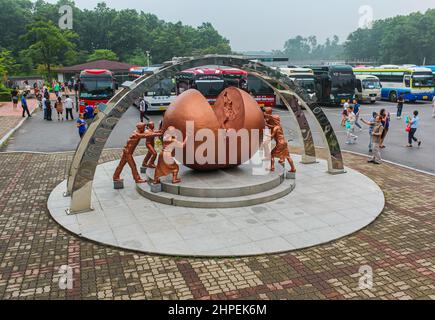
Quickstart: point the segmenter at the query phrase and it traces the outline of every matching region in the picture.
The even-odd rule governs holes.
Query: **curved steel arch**
[[[97,165],[104,147],[111,133],[122,116],[133,103],[146,90],[164,79],[172,77],[185,69],[207,65],[218,65],[235,67],[246,71],[262,79],[276,90],[278,84],[285,88],[284,92],[279,92],[289,109],[295,113],[297,119],[305,119],[302,112],[295,107],[294,98],[298,99],[317,120],[322,130],[325,143],[329,152],[328,163],[328,171],[333,174],[345,172],[340,148],[336,136],[328,119],[320,107],[307,95],[303,89],[297,86],[286,76],[262,64],[238,57],[230,56],[212,55],[198,58],[187,58],[179,61],[166,64],[163,68],[153,75],[143,77],[137,80],[128,87],[125,87],[114,96],[108,104],[106,109],[99,113],[83,138],[75,153],[68,178],[67,195],[71,195],[71,213],[78,213],[91,210],[92,185]],[[307,140],[303,140],[305,146],[305,141],[312,140],[311,131],[309,131]],[[310,130],[308,126],[304,126],[304,130]],[[314,150],[314,143],[309,149]],[[315,152],[311,151],[315,158]]]

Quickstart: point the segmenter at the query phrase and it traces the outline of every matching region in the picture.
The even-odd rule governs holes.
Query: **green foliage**
[[[384,64],[421,64],[426,57],[426,64],[435,64],[435,42],[433,37],[433,33],[435,29],[435,9],[431,9],[424,13],[415,13],[405,16],[399,16],[383,20],[376,21],[371,29],[359,29],[350,34],[345,44],[345,54],[348,59],[361,60],[369,60]]]
[[[48,76],[51,76],[52,64],[60,64],[68,57],[72,55],[76,45],[71,41],[77,37],[75,33],[69,30],[63,31],[58,28],[52,21],[37,21],[27,26],[27,33],[21,37],[21,40],[27,44],[28,48],[24,50],[23,55],[32,59],[33,63],[38,64],[44,64],[46,67]]]
[[[105,60],[118,61],[119,59],[117,55],[113,51],[105,49],[97,49],[90,55],[89,55],[87,60],[88,62],[92,61],[101,60]]]
[[[319,44],[316,36],[312,36],[305,38],[299,35],[293,38],[291,38],[285,42],[283,51],[274,51],[274,55],[289,57],[292,61],[298,61],[322,59],[328,60],[341,58],[343,54],[343,46],[339,42],[338,36],[334,35],[332,39],[327,38],[324,44]]]

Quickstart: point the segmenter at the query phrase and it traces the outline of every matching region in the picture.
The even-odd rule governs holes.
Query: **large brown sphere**
[[[187,163],[187,152],[191,153],[192,149],[187,146],[184,150],[184,155],[183,159],[176,159],[188,167],[197,170],[214,170],[232,167],[239,165],[249,160],[258,150],[262,142],[265,123],[263,114],[257,103],[249,94],[244,91],[234,87],[229,87],[220,94],[214,106],[211,106],[203,95],[197,90],[188,90],[181,94],[169,107],[165,114],[163,122],[164,129],[172,126],[181,131],[186,138],[186,122],[193,121],[195,137],[200,129],[210,129],[213,133],[215,152],[215,156],[213,160],[205,163],[198,163],[197,158],[191,163]],[[245,129],[249,138],[245,139],[237,138],[237,143],[230,143],[229,138],[222,138],[224,147],[219,148],[219,139],[226,131],[235,133],[242,129]],[[194,142],[194,150],[196,155],[197,150],[203,151],[206,138],[203,140]],[[208,155],[206,151],[203,155]]]

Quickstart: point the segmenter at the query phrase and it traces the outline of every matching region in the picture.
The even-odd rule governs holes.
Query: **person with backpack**
[[[371,163],[378,164],[378,165],[382,163],[381,152],[381,148],[380,146],[382,134],[384,127],[382,124],[382,117],[377,115],[375,124],[372,135],[373,135],[373,157],[367,162]]]
[[[64,105],[63,104],[62,99],[63,98],[59,97],[56,102],[54,106],[57,112],[58,117],[58,121],[64,121],[63,113],[64,109]]]
[[[418,147],[420,147],[422,143],[423,142],[416,137],[415,138],[415,134],[418,128],[420,120],[419,115],[419,113],[416,109],[413,114],[413,118],[408,120],[408,125],[407,129],[408,133],[408,143],[407,147],[411,148],[413,147],[412,142],[413,144],[413,141],[418,143]]]

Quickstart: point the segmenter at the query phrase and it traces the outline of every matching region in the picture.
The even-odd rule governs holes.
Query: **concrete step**
[[[162,178],[161,183],[162,187],[162,191],[175,195],[190,197],[209,198],[218,198],[241,197],[253,195],[271,190],[279,186],[285,179],[285,174],[284,169],[280,166],[277,167],[275,172],[270,172],[266,175],[256,175],[252,174],[252,167],[248,166],[243,166],[227,170],[221,170],[210,172],[196,172],[186,168],[181,168],[180,176],[182,181],[180,184],[172,184],[170,176]],[[154,177],[154,169],[141,169],[146,172],[149,181]]]
[[[157,193],[153,193],[149,184],[137,184],[137,191],[143,196],[148,199],[156,202],[180,207],[203,208],[229,208],[253,206],[270,202],[281,198],[291,193],[295,187],[295,180],[288,179],[272,189],[244,196],[226,197],[194,197],[169,193],[164,191]]]

